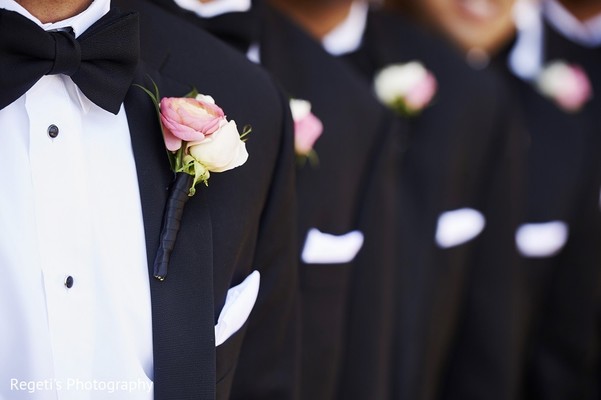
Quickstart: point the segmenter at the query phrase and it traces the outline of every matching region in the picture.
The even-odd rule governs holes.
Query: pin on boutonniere
[[[290,100],[290,107],[292,116],[294,123],[294,135],[295,151],[298,160],[303,163],[307,158],[313,166],[318,162],[317,154],[314,149],[314,144],[321,135],[323,131],[323,125],[320,119],[315,116],[311,111],[312,106],[309,101],[294,98]]]
[[[541,94],[555,102],[563,110],[571,113],[578,112],[592,97],[592,87],[589,79],[583,68],[574,64],[569,64],[563,61],[554,61],[545,66],[536,79],[535,84]]]
[[[414,116],[420,113],[424,108],[430,104],[437,90],[437,82],[433,74],[424,67],[420,62],[414,61],[406,63],[393,64],[384,68],[377,73],[374,80],[374,89],[379,100],[384,104],[403,116]]]
[[[195,90],[180,98],[160,98],[158,88],[153,82],[154,92],[140,86],[151,98],[158,112],[164,140],[172,170],[175,175],[170,191],[163,218],[159,248],[154,261],[154,277],[161,281],[166,277],[170,258],[180,226],[185,202],[196,193],[196,185],[201,182],[207,186],[211,172],[223,172],[243,165],[248,159],[245,143],[246,136],[252,131],[249,126],[245,126],[241,135],[234,120],[228,121],[222,109],[216,105],[212,97],[200,94]]]

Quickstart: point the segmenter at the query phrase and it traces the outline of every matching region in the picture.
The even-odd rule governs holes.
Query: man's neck
[[[344,0],[326,1],[318,0],[314,1],[300,0],[269,0],[273,5],[289,16],[305,29],[310,34],[317,39],[321,39],[328,33],[346,19],[351,8],[352,0]]]
[[[596,16],[601,15],[601,2],[597,1],[580,1],[558,0],[563,6],[567,10],[576,18],[581,22],[585,22],[590,19]]]
[[[87,9],[93,0],[14,0],[18,3],[43,23],[49,23],[63,20],[76,15]]]

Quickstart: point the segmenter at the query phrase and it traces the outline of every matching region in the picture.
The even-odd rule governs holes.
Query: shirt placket
[[[86,207],[89,203],[82,137],[82,121],[79,106],[67,93],[64,78],[59,76],[49,76],[41,79],[26,95],[26,106],[30,119],[30,139],[29,148],[35,213],[43,282],[45,294],[52,351],[58,399],[82,398],[77,386],[78,382],[85,382],[91,372],[92,352],[90,340],[95,326],[91,311],[93,289],[90,280],[90,262],[87,258],[90,220]]]

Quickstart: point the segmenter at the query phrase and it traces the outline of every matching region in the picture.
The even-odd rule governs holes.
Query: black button
[[[47,129],[48,134],[51,138],[55,138],[57,137],[59,133],[59,129],[56,125],[52,124]]]
[[[67,276],[64,282],[64,284],[65,286],[70,289],[73,286],[74,280],[72,276]]]

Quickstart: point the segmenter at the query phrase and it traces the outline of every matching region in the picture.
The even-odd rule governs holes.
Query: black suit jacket
[[[523,132],[502,83],[486,72],[475,72],[444,42],[427,34],[400,17],[371,9],[361,45],[358,50],[343,57],[371,83],[377,71],[391,64],[419,61],[434,74],[439,85],[433,103],[418,116],[410,119],[411,129],[402,171],[402,233],[400,245],[402,252],[396,333],[397,343],[394,388],[394,397],[400,399],[511,399],[516,389],[516,371],[519,342],[513,332],[520,322],[515,311],[517,300],[514,288],[518,281],[517,258],[513,243],[513,235],[520,207],[521,187],[519,180],[523,158]],[[484,231],[471,242],[443,250],[434,243],[437,221],[441,213],[466,207],[478,210],[487,219]],[[361,391],[361,382],[350,375],[344,383],[348,395]]]
[[[142,61],[135,83],[150,87],[150,78],[158,85],[162,96],[183,96],[194,86],[202,93],[212,95],[230,118],[240,126],[250,124],[254,129],[247,143],[249,158],[246,164],[233,170],[211,176],[208,187],[201,187],[187,203],[167,278],[164,282],[151,279],[154,352],[154,390],[156,399],[229,399],[232,386],[242,398],[278,399],[293,398],[297,376],[298,336],[296,247],[292,133],[287,104],[266,74],[203,32],[168,15],[149,3],[134,0],[113,2],[122,9],[140,11]],[[138,173],[151,275],[168,187],[172,178],[155,110],[150,98],[137,87],[131,87],[125,102]],[[261,272],[261,284],[257,302],[246,325],[222,345],[215,348],[214,326],[223,307],[228,289],[239,283],[255,269]],[[235,381],[236,370],[253,368],[252,380]]]
[[[342,233],[355,229],[362,231],[365,238],[364,246],[352,264],[338,265],[301,264],[301,286],[303,325],[303,374],[301,394],[303,399],[362,398],[362,393],[342,393],[339,384],[351,373],[369,393],[369,398],[387,398],[389,393],[393,343],[394,295],[397,290],[396,268],[398,264],[396,250],[398,236],[395,216],[399,206],[397,189],[402,161],[402,141],[407,133],[406,124],[400,121],[395,125],[392,117],[373,99],[370,91],[347,67],[324,52],[322,48],[282,15],[266,7],[262,17],[261,62],[282,84],[291,96],[309,99],[324,123],[324,134],[315,147],[320,159],[318,169],[305,166],[297,171],[297,197],[299,204],[299,232],[302,238],[312,226],[326,232]]]
[[[301,290],[302,346],[301,399],[329,399],[334,398],[342,369],[351,364],[365,378],[388,382],[391,347],[392,295],[394,288],[394,221],[396,174],[400,151],[397,141],[404,132],[402,127],[396,127],[393,116],[375,101],[370,90],[346,65],[330,56],[316,43],[285,17],[261,2],[255,1],[251,10],[245,13],[232,13],[205,20],[180,9],[170,0],[154,0],[167,9],[187,20],[204,27],[228,43],[245,52],[251,43],[258,43],[261,63],[278,81],[290,97],[308,100],[312,103],[312,112],[323,121],[324,133],[314,146],[319,159],[318,166],[306,162],[297,168],[297,200],[299,208],[299,245],[303,247],[308,230],[314,227],[325,233],[340,235],[356,229],[363,232],[365,241],[356,259],[351,262],[332,264],[308,264],[301,262],[300,279]],[[380,390],[388,390],[386,385],[375,386]],[[382,398],[374,391],[370,396]]]
[[[569,228],[567,244],[553,257],[528,261],[529,346],[525,359],[524,399],[594,399],[601,366],[601,329],[599,317],[601,313],[601,279],[600,258],[601,228],[599,202],[601,159],[601,118],[598,110],[601,105],[601,48],[586,48],[570,41],[549,26],[545,24],[543,54],[545,63],[560,60],[581,65],[586,72],[593,86],[594,98],[575,114],[567,114],[549,100],[543,98],[529,85],[518,83],[519,98],[525,113],[531,138],[529,147],[528,222],[565,221]]]

